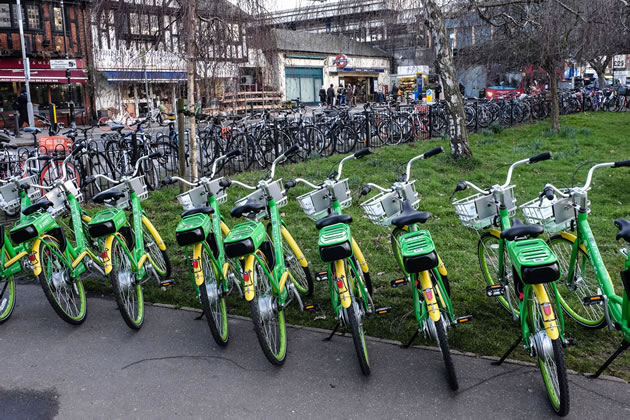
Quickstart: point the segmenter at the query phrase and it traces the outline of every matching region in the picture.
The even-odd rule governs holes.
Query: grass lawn
[[[399,146],[376,149],[373,155],[346,164],[343,175],[349,179],[355,200],[362,185],[370,181],[388,187],[403,171],[408,159],[442,144],[447,153],[416,163],[411,174],[421,197],[420,210],[430,211],[434,216],[426,224],[449,271],[454,306],[457,315],[473,314],[474,321],[450,332],[449,338],[452,348],[482,355],[501,355],[520,333],[519,326],[495,300],[485,296],[485,284],[480,271],[477,255],[477,233],[461,225],[449,200],[457,182],[464,179],[485,186],[504,182],[508,165],[515,161],[546,151],[553,152],[554,160],[520,167],[514,173],[515,195],[519,204],[535,198],[546,182],[561,186],[583,184],[588,170],[595,163],[630,159],[630,115],[626,113],[588,113],[562,117],[562,132],[552,133],[547,122],[472,135],[470,141],[475,159],[457,162],[450,158],[448,140],[440,139]],[[389,315],[367,319],[365,326],[368,335],[405,341],[416,329],[409,289],[391,289],[388,282],[401,276],[392,255],[388,229],[370,223],[355,201],[347,212],[353,216],[352,232],[366,255],[374,284],[376,306],[393,306]],[[627,168],[598,170],[595,175],[589,197],[592,203],[591,225],[613,281],[620,292],[621,283],[618,274],[623,266],[613,220],[619,217],[630,217],[630,177]],[[184,250],[175,243],[174,232],[181,210],[175,199],[175,187],[152,193],[145,208],[167,242],[175,271],[176,285],[165,291],[149,284],[145,288],[146,300],[185,306],[199,306],[184,264]],[[567,335],[575,340],[576,345],[565,350],[568,367],[583,372],[593,372],[621,342],[621,333],[606,330],[586,330],[567,319]],[[309,190],[301,186],[289,191],[290,203],[282,209],[284,219],[309,260],[312,273],[325,269],[317,254],[317,231],[298,206],[295,197]],[[318,303],[322,309],[320,313],[300,313],[293,304],[287,314],[287,322],[331,329],[336,323],[330,309],[327,284],[315,283],[315,296],[308,303]],[[318,183],[337,167],[341,155],[278,168],[277,174],[286,180],[299,176]],[[626,352],[607,372],[630,381],[630,352]],[[229,189],[229,199],[222,209],[229,227],[238,222],[228,215],[233,201],[247,193],[238,187]],[[230,313],[248,316],[248,306],[235,295],[227,299]],[[253,183],[262,176],[259,171],[233,177]],[[510,357],[533,361],[523,350],[517,350]],[[104,282],[91,280],[90,287],[100,289]],[[200,333],[208,333],[204,324],[199,323]],[[418,339],[419,344],[434,344]],[[457,195],[464,198],[466,191]]]

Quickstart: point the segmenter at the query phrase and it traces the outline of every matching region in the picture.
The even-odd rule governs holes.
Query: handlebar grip
[[[466,181],[460,181],[457,185],[454,191],[451,195],[449,199],[453,199],[457,192],[465,190],[469,187],[468,186],[466,183]]]
[[[30,185],[29,185],[25,183],[20,185],[20,189],[26,192],[31,188]]]
[[[297,152],[300,148],[298,144],[295,144],[292,146],[284,153],[285,157],[288,156],[289,156]]]
[[[148,156],[150,159],[161,158],[163,155],[163,153],[159,151],[152,153]]]
[[[78,144],[78,146],[75,142],[75,146],[74,149],[71,154],[72,156],[76,156],[76,154],[77,154],[85,148],[85,145],[82,143]]]
[[[226,154],[225,157],[226,159],[230,159],[233,157],[235,157],[241,155],[241,150],[239,149],[234,149]]]
[[[39,161],[45,161],[52,160],[52,157],[48,155],[41,155],[37,157],[38,162]]]
[[[229,178],[223,178],[219,183],[220,186],[225,189],[231,186],[232,182]]]
[[[552,153],[550,152],[546,152],[529,158],[529,162],[530,164],[542,161],[551,159],[552,157]]]
[[[552,201],[555,197],[554,191],[553,188],[549,187],[545,187],[543,191],[545,197],[550,201]]]
[[[168,185],[173,184],[174,182],[174,181],[169,175],[161,180],[161,184],[165,186]]]
[[[429,150],[429,151],[424,153],[424,159],[426,159],[438,154],[439,154],[445,151],[444,150],[442,146]]]
[[[296,186],[297,184],[297,183],[295,179],[291,179],[284,184],[285,190],[288,190]]]
[[[368,185],[364,185],[362,188],[360,195],[360,197],[369,194],[371,191],[371,187]]]
[[[96,180],[96,177],[92,176],[87,176],[84,180],[84,184],[87,185],[91,184],[92,183]]]
[[[630,167],[630,160],[625,160],[627,161],[618,161],[614,163],[613,168],[624,167]]]
[[[364,148],[364,149],[357,151],[359,152],[354,153],[354,157],[355,159],[359,159],[373,153],[371,151],[369,148]]]

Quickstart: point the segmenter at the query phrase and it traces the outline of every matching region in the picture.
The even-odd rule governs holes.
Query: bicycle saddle
[[[53,206],[52,202],[46,199],[37,202],[23,209],[22,213],[27,216],[32,214],[40,210],[44,210],[48,208]]]
[[[26,133],[36,133],[36,134],[41,132],[41,129],[36,127],[26,127],[22,130]]]
[[[121,131],[125,128],[125,126],[120,124],[113,124],[110,126],[111,130],[120,132]]]
[[[519,218],[513,218],[512,223],[513,227],[504,231],[502,231],[500,237],[509,241],[515,240],[515,238],[524,236],[531,237],[536,237],[541,234],[544,230],[542,226],[538,225],[525,225]]]
[[[392,219],[391,223],[396,226],[401,228],[408,225],[416,223],[424,223],[431,217],[431,213],[427,212],[420,212],[413,209],[409,200],[404,200],[402,206],[402,213],[396,218]]]
[[[4,133],[0,133],[0,143],[9,143],[11,141],[11,137],[8,135]]]
[[[331,212],[331,214],[325,218],[320,220],[316,222],[316,229],[320,230],[325,227],[340,223],[348,224],[352,222],[352,216],[345,214],[339,214],[335,212]]]
[[[615,224],[620,230],[616,237],[617,240],[622,239],[622,238],[629,242],[630,242],[630,221],[625,219],[619,218],[615,220]]]
[[[253,213],[251,214],[256,214],[265,209],[266,205],[256,200],[248,199],[243,205],[233,208],[230,212],[231,216],[236,218],[240,217],[244,214]]]
[[[182,218],[190,215],[199,214],[206,214],[208,215],[214,213],[214,209],[210,207],[198,207],[188,210],[187,210],[181,213]]]
[[[92,199],[95,203],[102,203],[107,200],[117,200],[125,196],[125,194],[117,190],[107,190],[109,191],[104,191],[95,195]]]

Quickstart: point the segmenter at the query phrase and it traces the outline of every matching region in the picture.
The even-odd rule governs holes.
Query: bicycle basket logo
[[[343,68],[347,66],[348,62],[348,58],[343,54],[338,54],[333,62],[336,66],[338,68]]]

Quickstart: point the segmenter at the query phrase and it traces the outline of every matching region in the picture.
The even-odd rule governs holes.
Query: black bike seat
[[[26,127],[22,130],[26,133],[40,133],[41,131],[41,129],[36,127]]]
[[[404,200],[402,204],[402,213],[396,218],[392,219],[391,224],[401,228],[415,223],[424,223],[431,217],[431,213],[427,212],[421,212],[413,209],[409,200]]]
[[[511,228],[501,232],[500,237],[509,241],[513,241],[515,238],[524,236],[529,237],[536,237],[541,234],[544,230],[542,226],[538,225],[527,225],[523,223],[521,219],[515,218],[512,221],[512,227]]]
[[[352,216],[345,214],[339,214],[333,211],[329,216],[316,222],[316,229],[320,230],[325,227],[340,223],[348,224],[352,222]]]
[[[236,218],[240,217],[244,214],[252,213],[256,214],[265,209],[266,205],[256,200],[248,199],[243,205],[233,208],[230,212],[231,216]]]
[[[210,207],[198,207],[188,210],[187,210],[181,213],[182,218],[190,215],[199,214],[206,214],[208,215],[214,213],[214,209]]]
[[[52,202],[46,199],[43,199],[23,209],[22,213],[27,216],[32,214],[40,210],[44,210],[48,208],[53,206]]]
[[[110,126],[111,130],[116,131],[122,131],[125,127],[124,125],[118,124],[113,124]]]
[[[109,190],[96,194],[92,199],[93,201],[97,203],[102,203],[107,200],[117,200],[125,196],[125,194],[117,190]]]
[[[615,220],[615,224],[620,230],[616,237],[617,240],[622,239],[622,238],[627,241],[630,242],[630,221],[625,219],[619,218]]]

